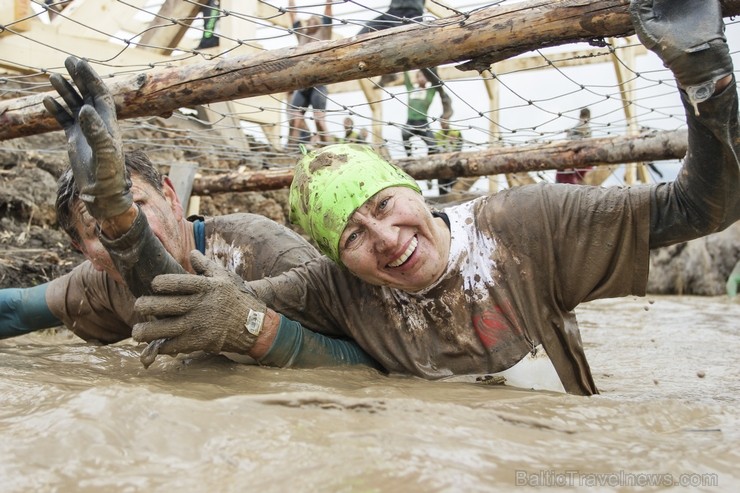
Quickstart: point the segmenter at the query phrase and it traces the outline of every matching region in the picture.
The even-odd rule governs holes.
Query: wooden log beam
[[[218,61],[164,69],[121,80],[110,85],[116,103],[119,119],[157,115],[166,116],[178,108],[289,91],[302,88],[469,60],[477,60],[497,54],[508,57],[541,47],[631,34],[633,30],[627,9],[630,0],[529,0],[503,7],[491,6],[468,14],[435,21],[422,25],[403,26],[335,41],[310,43],[303,46],[267,51],[260,54],[218,59]],[[44,95],[35,95],[0,103],[0,141],[58,129],[56,121],[46,113],[41,102]],[[729,16],[740,13],[740,0],[725,0],[725,14]]]
[[[495,147],[475,152],[462,152],[433,155],[418,159],[400,159],[395,163],[416,179],[449,178],[564,169],[592,166],[622,164],[628,162],[641,162],[682,158],[687,151],[688,134],[687,130],[657,132],[638,136],[622,136],[607,138],[594,138],[575,141],[565,140],[542,145],[530,146]]]
[[[620,164],[633,161],[641,162],[683,158],[686,154],[688,134],[686,130],[657,132],[628,137],[595,138],[572,141],[561,141],[540,145],[508,147],[494,147],[486,150],[439,154],[417,158],[407,158],[393,161],[416,179],[469,177],[532,171],[559,170],[568,168]],[[234,172],[217,175],[196,177],[191,191],[195,195],[210,195],[219,193],[274,190],[289,187],[293,177],[293,169],[275,169],[247,172]]]
[[[210,195],[229,192],[246,192],[276,190],[289,187],[293,177],[293,168],[281,168],[280,169],[233,172],[203,176],[196,176],[193,182],[191,195]]]

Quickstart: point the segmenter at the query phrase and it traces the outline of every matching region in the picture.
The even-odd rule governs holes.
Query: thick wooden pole
[[[463,152],[433,155],[418,159],[407,159],[399,160],[395,163],[416,179],[451,178],[462,176],[480,176],[528,171],[532,172],[598,165],[617,164],[634,161],[649,161],[681,158],[686,154],[688,133],[684,131],[658,132],[636,137],[618,136],[620,137],[560,141],[537,146],[495,147],[475,152]]]
[[[213,62],[159,70],[118,81],[110,86],[115,98],[119,118],[168,115],[177,108],[289,91],[296,89],[457,62],[470,61],[475,68],[485,68],[492,62],[546,46],[628,35],[633,31],[627,8],[630,0],[531,0],[501,7],[491,6],[463,16],[456,16],[422,25],[410,25],[340,40],[311,43],[298,47],[267,51],[261,54],[219,59]],[[0,104],[0,141],[59,129],[55,121],[41,105],[43,94],[7,101]],[[723,1],[726,16],[740,14],[740,0]]]
[[[652,161],[683,158],[686,153],[688,134],[686,130],[660,132],[628,137],[596,138],[562,141],[542,145],[509,147],[496,147],[484,150],[439,154],[416,158],[401,159],[393,162],[417,179],[450,178],[479,176],[508,173],[565,169],[591,166],[619,164],[632,161]],[[285,188],[290,185],[293,175],[292,168],[247,172],[240,172],[198,177],[193,184],[192,193],[196,195],[208,195],[227,192],[261,191]]]

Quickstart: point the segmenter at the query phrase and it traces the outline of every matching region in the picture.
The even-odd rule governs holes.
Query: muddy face
[[[353,213],[340,239],[339,249],[341,262],[352,272],[364,281],[376,285],[385,285],[411,292],[415,292],[427,287],[437,280],[445,270],[449,254],[450,232],[442,220],[431,215],[420,194],[406,187],[390,187],[379,192]]]
[[[189,265],[187,258],[189,248],[180,225],[183,219],[183,210],[169,180],[164,183],[162,194],[137,176],[132,175],[132,191],[134,201],[146,216],[150,227],[165,248],[180,264],[185,266]],[[95,219],[90,216],[82,202],[78,200],[74,207],[75,212],[79,220],[76,227],[82,241],[78,247],[89,261],[90,260],[97,270],[106,272],[118,282],[123,282],[108,253],[98,238]]]

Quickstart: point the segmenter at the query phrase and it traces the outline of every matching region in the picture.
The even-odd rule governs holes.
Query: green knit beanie
[[[336,144],[324,147],[306,154],[296,165],[289,197],[291,222],[300,226],[315,240],[321,251],[336,262],[341,263],[339,259],[339,240],[352,214],[370,198],[383,189],[398,186],[403,186],[421,192],[417,182],[403,171],[385,160],[368,146],[353,144]]]

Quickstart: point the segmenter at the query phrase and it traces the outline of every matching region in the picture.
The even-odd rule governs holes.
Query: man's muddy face
[[[376,285],[385,285],[412,292],[421,290],[436,281],[445,270],[449,253],[449,234],[445,235],[447,229],[442,220],[432,216],[420,193],[406,187],[390,187],[379,192],[353,213],[340,239],[339,250],[341,261],[350,271],[366,282]]]
[[[162,194],[137,176],[132,175],[132,190],[134,202],[139,205],[141,211],[146,215],[150,228],[162,243],[165,249],[182,265],[188,254],[182,240],[182,231],[179,227],[179,223],[183,218],[183,210],[169,180],[164,183]],[[95,220],[89,214],[82,200],[77,200],[73,211],[79,219],[76,227],[83,244],[75,244],[98,271],[106,271],[116,282],[123,282],[121,276],[113,264],[111,257],[99,240]]]

